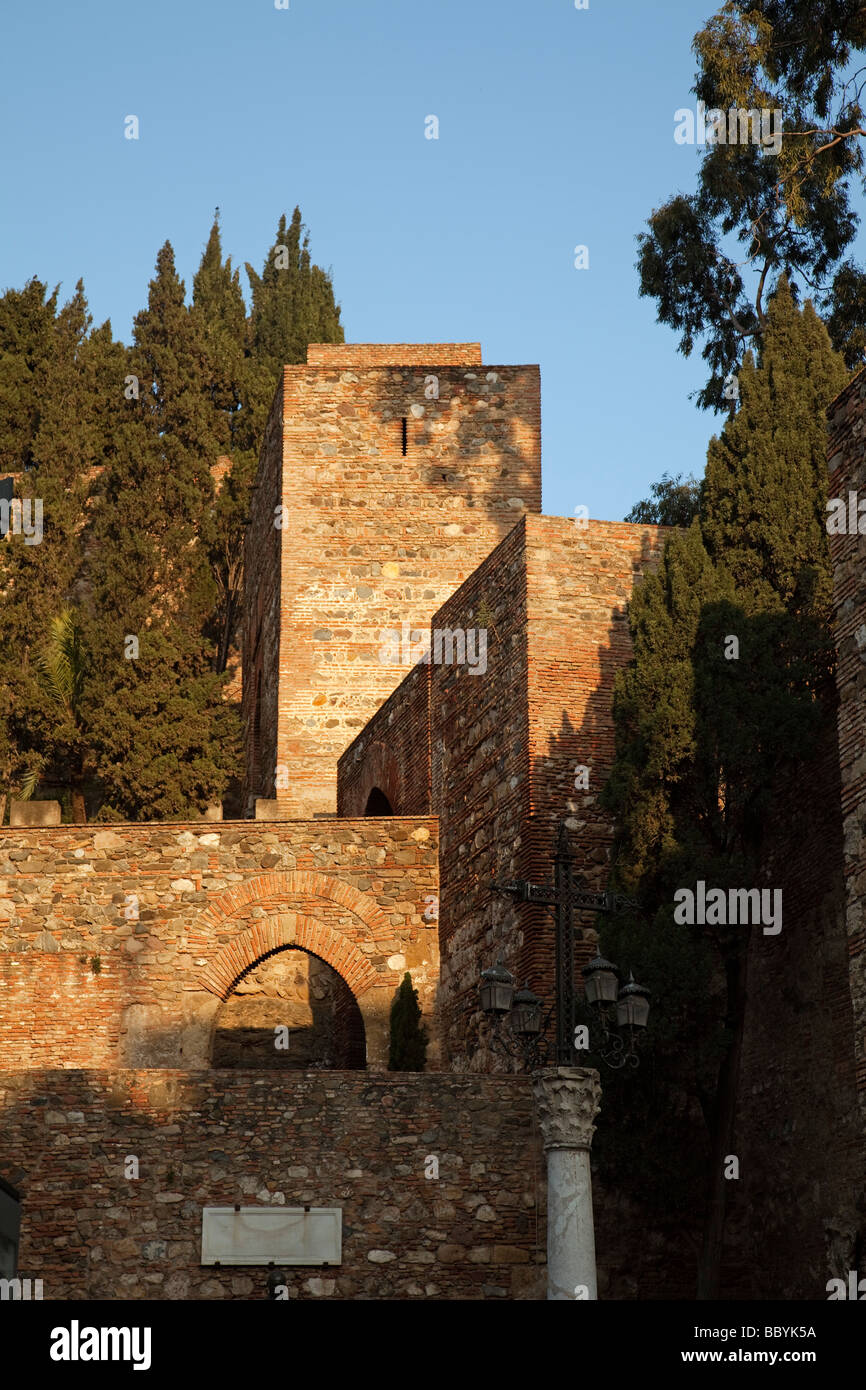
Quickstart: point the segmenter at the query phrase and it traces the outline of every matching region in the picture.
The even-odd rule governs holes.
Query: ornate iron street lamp
[[[493,883],[494,890],[520,901],[536,903],[552,909],[555,914],[555,999],[542,1014],[543,1003],[526,985],[515,991],[513,978],[501,960],[481,974],[481,1008],[492,1022],[491,1044],[510,1057],[520,1057],[532,1070],[551,1063],[561,1067],[574,1066],[579,1029],[575,1025],[573,916],[576,911],[615,913],[638,906],[633,900],[609,893],[593,893],[575,885],[567,832],[564,822],[559,829],[554,857],[554,885],[535,885],[523,879]],[[636,1050],[644,1040],[649,1011],[649,991],[635,982],[632,974],[626,984],[621,986],[618,968],[599,954],[583,969],[586,999],[592,1015],[586,1044],[579,1050],[592,1052],[612,1068],[639,1064]],[[551,1044],[545,1035],[552,1018],[555,1022],[554,1040]]]

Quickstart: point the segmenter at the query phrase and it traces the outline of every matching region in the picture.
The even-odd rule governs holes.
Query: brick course
[[[482,358],[480,343],[402,344],[331,344],[309,344],[307,351],[307,367],[384,367],[461,365],[466,366],[481,366]]]

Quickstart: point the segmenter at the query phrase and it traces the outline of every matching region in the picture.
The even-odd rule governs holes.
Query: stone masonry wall
[[[387,1063],[390,1004],[406,970],[410,969],[432,1037],[429,1064],[435,1068],[439,1043],[433,1011],[439,972],[436,923],[425,918],[428,900],[438,894],[438,839],[435,819],[389,818],[334,822],[223,822],[216,828],[201,823],[0,829],[0,1069],[133,1066],[196,1068],[209,1066],[214,1019],[220,1004],[262,959],[288,947],[305,949],[336,970],[354,994],[365,1024],[368,1064],[382,1069]]]
[[[341,1207],[343,1227],[342,1263],[336,1267],[286,1267],[290,1299],[543,1299],[546,1249],[544,1159],[534,1128],[529,1078],[395,1075],[376,1077],[355,1072],[50,1071],[0,1074],[0,1123],[5,1171],[16,1172],[23,1212],[20,1275],[43,1279],[45,1299],[264,1299],[267,1267],[201,1267],[201,1208],[220,1205]],[[138,1178],[126,1178],[130,1156],[138,1160]]]
[[[490,891],[494,876],[510,877],[521,855],[529,808],[530,755],[527,710],[527,633],[526,528],[525,518],[433,618],[439,628],[487,628],[487,673],[474,675],[468,665],[431,664],[431,805],[440,808],[440,896],[441,1020],[448,1057],[453,1068],[490,1069],[492,1060],[483,1045],[484,1023],[478,1004],[479,973],[501,956],[512,965],[518,945],[511,901]]]
[[[269,763],[270,735],[263,737],[259,784],[250,793],[280,799],[288,816],[310,817],[335,812],[336,766],[341,753],[406,675],[412,655],[383,652],[383,634],[407,628],[407,644],[429,628],[431,617],[526,512],[541,510],[539,369],[525,366],[483,367],[458,344],[450,363],[443,363],[447,345],[415,345],[406,365],[366,366],[352,358],[353,347],[312,356],[329,364],[285,367],[282,385],[282,501],[286,523],[281,532],[279,665],[264,672],[265,681],[279,679],[276,764]],[[273,528],[264,500],[254,513],[248,546],[256,550],[260,528]],[[258,576],[248,587],[248,628],[257,603]]]
[[[378,788],[387,796],[394,813],[400,815],[430,815],[431,784],[430,731],[430,665],[422,663],[414,667],[341,757],[338,767],[338,816],[363,816],[372,790]]]

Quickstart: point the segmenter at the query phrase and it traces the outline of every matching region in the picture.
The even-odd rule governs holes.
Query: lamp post
[[[566,825],[561,823],[556,842],[553,885],[535,885],[523,879],[494,883],[494,889],[519,901],[539,903],[555,912],[555,998],[542,1017],[543,1002],[525,985],[515,991],[513,978],[500,959],[481,976],[481,1007],[493,1024],[491,1042],[512,1056],[520,1055],[533,1072],[533,1091],[547,1162],[547,1254],[548,1300],[597,1299],[597,1287],[589,1155],[601,1093],[598,1071],[575,1066],[574,915],[576,911],[617,912],[636,905],[632,900],[607,893],[592,893],[575,886]],[[643,1038],[649,1011],[649,993],[632,978],[620,988],[618,968],[599,955],[584,968],[585,994],[602,1038],[591,1049],[612,1067],[638,1063],[635,1048]],[[552,1048],[545,1037],[552,1014],[555,1026]]]
[[[555,997],[547,1009],[526,983],[516,992],[514,979],[501,960],[481,974],[481,1009],[492,1022],[491,1043],[497,1050],[522,1059],[531,1070],[550,1064],[574,1066],[576,1046],[574,974],[574,913],[580,911],[613,914],[638,906],[634,900],[610,893],[591,892],[575,885],[566,826],[560,824],[554,857],[554,885],[536,885],[526,880],[494,881],[494,890],[520,901],[546,906],[555,912]],[[582,971],[585,982],[585,995],[592,1017],[587,1043],[579,1050],[590,1051],[612,1068],[640,1064],[636,1049],[643,1043],[648,1018],[650,992],[630,978],[621,986],[618,967],[598,954]],[[555,1024],[552,1044],[546,1040],[551,1020]]]

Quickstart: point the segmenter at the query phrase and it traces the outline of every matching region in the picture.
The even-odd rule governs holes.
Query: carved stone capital
[[[601,1086],[598,1072],[590,1068],[548,1067],[535,1072],[533,1078],[533,1092],[545,1151],[553,1149],[590,1149],[595,1130],[594,1120],[598,1113],[601,1099]]]

